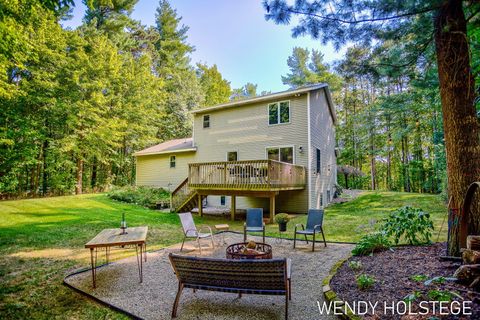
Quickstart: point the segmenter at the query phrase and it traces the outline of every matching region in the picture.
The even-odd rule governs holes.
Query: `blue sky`
[[[231,82],[232,88],[237,88],[249,82],[258,84],[258,93],[264,90],[275,92],[289,88],[282,84],[281,76],[288,73],[287,59],[295,46],[313,48],[321,51],[324,55],[325,61],[330,62],[341,58],[344,52],[335,52],[331,45],[324,46],[317,40],[313,40],[308,37],[293,39],[291,35],[290,26],[276,25],[272,21],[267,22],[264,18],[264,11],[260,0],[171,0],[170,4],[177,10],[178,15],[183,17],[182,22],[190,28],[188,35],[188,42],[195,46],[196,50],[191,56],[193,62],[203,62],[209,65],[216,64],[225,79]],[[140,20],[144,25],[153,25],[158,4],[158,0],[139,0],[132,14],[133,19]],[[61,23],[66,27],[75,27],[81,24],[85,8],[80,0],[75,0],[74,19]]]

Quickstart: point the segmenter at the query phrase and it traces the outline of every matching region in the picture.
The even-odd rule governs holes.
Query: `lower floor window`
[[[176,166],[176,156],[170,156],[170,168],[175,168]]]
[[[225,206],[226,204],[226,197],[225,196],[221,196],[220,200],[221,204],[221,206]]]
[[[294,148],[292,147],[269,147],[271,148],[267,148],[267,158],[270,160],[274,160],[283,162],[292,163],[293,165],[294,159]]]

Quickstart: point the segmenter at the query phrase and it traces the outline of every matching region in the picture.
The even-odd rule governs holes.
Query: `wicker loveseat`
[[[170,253],[169,258],[176,275],[179,281],[177,293],[172,312],[172,318],[175,318],[182,290],[186,288],[224,292],[238,293],[240,297],[244,294],[281,295],[285,296],[285,319],[288,319],[288,302],[291,298],[291,263],[290,259],[235,260],[231,259],[206,258],[178,255]]]

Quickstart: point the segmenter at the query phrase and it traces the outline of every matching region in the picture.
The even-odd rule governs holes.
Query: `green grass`
[[[148,249],[152,251],[181,241],[182,235],[179,219],[175,214],[163,213],[143,208],[139,206],[112,201],[104,195],[83,195],[51,198],[0,202],[0,294],[0,319],[49,319],[53,318],[64,319],[123,319],[123,316],[82,297],[62,285],[63,277],[70,271],[76,268],[89,266],[89,252],[82,246],[104,228],[114,228],[119,226],[122,211],[126,213],[128,226],[149,225]],[[367,224],[372,219],[380,220],[393,210],[405,205],[409,205],[419,207],[432,214],[436,229],[432,240],[436,240],[438,230],[445,214],[445,207],[437,196],[432,195],[401,193],[366,193],[350,203],[333,205],[327,209],[324,223],[327,240],[344,241],[357,241],[365,231],[360,230],[357,226]],[[294,224],[306,222],[306,215],[297,215],[288,225],[287,237],[292,237]],[[201,218],[195,217],[196,223],[211,225],[226,222],[221,218]],[[274,224],[267,226],[267,235],[278,236],[278,227]],[[241,231],[244,223],[240,221],[228,222],[233,230]],[[120,251],[115,253],[116,259],[133,253],[131,252]],[[446,225],[439,240],[446,240]]]

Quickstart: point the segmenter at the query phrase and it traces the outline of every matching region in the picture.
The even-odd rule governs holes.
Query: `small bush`
[[[395,244],[399,243],[402,236],[409,245],[416,245],[430,243],[431,233],[434,229],[432,221],[429,214],[420,209],[407,206],[405,206],[391,213],[385,222],[383,229],[387,235],[393,237]]]
[[[458,298],[462,299],[462,297],[457,293],[453,291],[443,290],[429,290],[427,293],[428,298],[432,300],[433,301],[440,301],[449,302],[453,300],[453,298]]]
[[[137,204],[145,207],[152,208],[152,209],[156,207],[157,202],[162,201],[168,200],[170,195],[169,192],[161,188],[143,187],[125,186],[127,187],[120,187],[112,189],[107,195],[111,199],[124,202]]]
[[[363,267],[361,262],[359,261],[353,260],[349,262],[348,265],[350,268],[351,269],[355,271],[361,270]]]
[[[414,275],[410,277],[410,279],[416,282],[423,282],[427,280],[429,278],[425,275]]]
[[[352,251],[352,254],[356,256],[359,255],[367,255],[372,254],[375,252],[382,251],[390,248],[391,244],[388,238],[384,232],[374,232],[363,236]]]
[[[365,290],[370,288],[374,286],[375,281],[374,277],[364,274],[363,274],[356,278],[357,285],[360,290]]]

